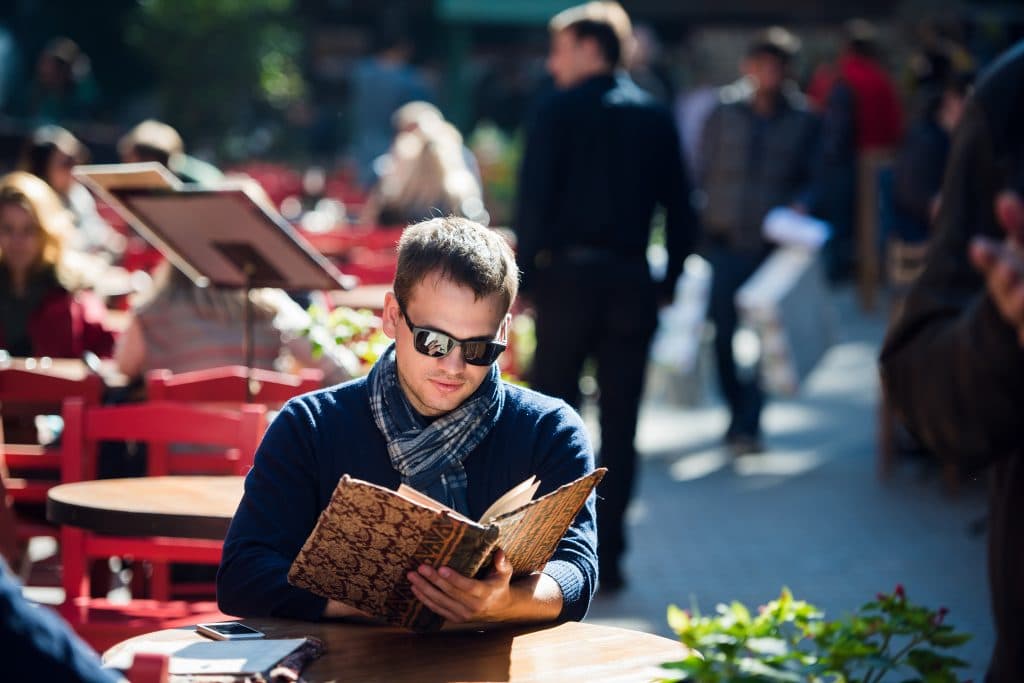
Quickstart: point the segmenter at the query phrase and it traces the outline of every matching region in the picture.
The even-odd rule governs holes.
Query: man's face
[[[785,78],[785,65],[779,57],[766,53],[751,55],[745,59],[743,65],[743,73],[754,81],[759,93],[774,94],[780,91]]]
[[[583,80],[588,73],[594,59],[596,47],[593,40],[579,40],[573,32],[567,29],[556,32],[552,37],[547,64],[547,69],[560,89],[568,89]]]
[[[398,378],[405,395],[417,412],[428,417],[439,416],[454,410],[476,391],[490,371],[490,367],[475,366],[465,363],[461,346],[457,347],[447,356],[436,358],[418,353],[413,344],[413,335],[393,293],[389,292],[386,297],[383,315],[383,331],[395,340]],[[507,308],[499,294],[476,300],[473,290],[431,273],[412,289],[409,301],[405,302],[405,312],[414,326],[429,328],[461,340],[474,339],[492,339],[507,333]]]

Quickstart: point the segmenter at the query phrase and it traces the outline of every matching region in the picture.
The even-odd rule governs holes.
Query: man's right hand
[[[973,264],[984,276],[989,294],[1004,320],[1016,330],[1020,345],[1024,348],[1024,201],[1018,193],[1006,190],[997,197],[995,209],[997,217],[1007,236],[1003,241],[999,242],[983,237],[974,238],[970,246],[970,258]]]

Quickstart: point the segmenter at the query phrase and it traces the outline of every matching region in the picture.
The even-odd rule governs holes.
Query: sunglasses
[[[439,331],[414,325],[406,313],[403,305],[399,305],[399,309],[413,336],[413,345],[418,352],[429,357],[438,358],[444,357],[461,345],[464,359],[467,364],[478,366],[491,366],[508,346],[503,342],[492,339],[479,339],[461,340]]]

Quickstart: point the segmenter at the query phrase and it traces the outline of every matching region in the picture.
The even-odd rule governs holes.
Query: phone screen
[[[210,630],[225,636],[256,635],[263,635],[262,633],[239,622],[230,622],[226,623],[222,623],[202,624],[203,627]]]

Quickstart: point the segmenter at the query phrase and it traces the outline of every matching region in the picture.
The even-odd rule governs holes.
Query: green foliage
[[[367,309],[356,310],[348,307],[339,307],[328,312],[314,305],[309,308],[310,324],[303,332],[312,342],[315,354],[321,351],[317,341],[325,336],[338,345],[349,348],[360,360],[366,372],[379,357],[391,342],[380,328],[380,319],[371,311]]]
[[[821,611],[807,602],[795,600],[789,590],[784,588],[778,599],[763,606],[755,617],[741,602],[717,606],[715,616],[702,616],[695,609],[693,615],[673,605],[668,608],[668,623],[691,653],[682,660],[661,665],[667,672],[663,682],[673,681],[757,683],[880,683],[888,673],[903,673],[905,683],[956,683],[955,670],[967,664],[940,651],[960,646],[971,637],[944,623],[945,607],[935,611],[909,602],[901,585],[891,594],[881,594],[849,617],[829,622]]]
[[[205,138],[216,139],[238,124],[253,107],[265,106],[284,107],[303,95],[304,85],[299,64],[302,49],[301,36],[291,17],[292,0],[141,0],[137,9],[129,18],[126,32],[128,40],[155,68],[163,114],[190,141]]]

